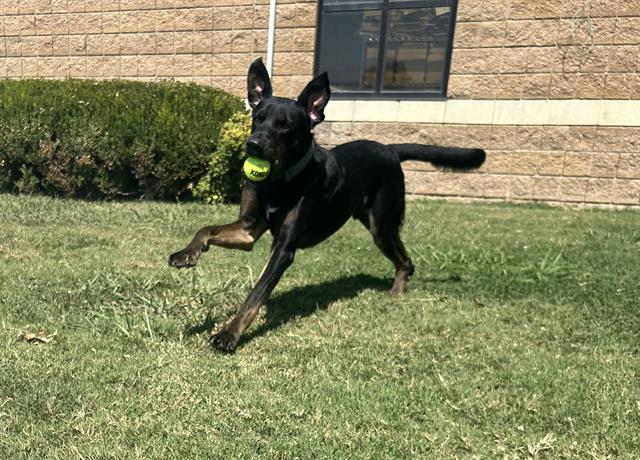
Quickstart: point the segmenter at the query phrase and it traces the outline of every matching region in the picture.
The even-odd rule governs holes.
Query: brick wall
[[[266,56],[269,0],[5,0],[0,2],[0,78],[124,78],[136,80],[172,79],[213,85],[244,96],[248,64],[258,56]],[[640,0],[486,0],[460,0],[449,90],[452,100],[569,100],[640,100]],[[601,126],[562,121],[563,113],[556,114],[553,126],[522,123],[523,114],[513,114],[520,122],[512,124],[443,122],[369,122],[330,117],[317,128],[319,139],[328,146],[363,137],[388,142],[419,142],[487,148],[488,162],[479,172],[466,174],[439,173],[418,162],[405,165],[409,193],[417,195],[640,205],[640,128],[637,123]],[[317,0],[278,0],[276,41],[273,79],[276,95],[295,96],[312,75]],[[620,119],[640,118],[634,107]],[[373,103],[365,112],[381,110]],[[503,111],[500,120],[510,119]]]
[[[488,153],[487,161],[479,171],[461,174],[437,171],[427,163],[409,162],[404,164],[408,192],[417,196],[424,195],[445,197],[503,199],[515,201],[537,201],[591,204],[640,205],[640,128],[578,126],[454,125],[450,124],[366,123],[335,122],[323,124],[317,128],[319,140],[327,144],[337,144],[360,138],[366,133],[366,137],[384,143],[415,142],[466,147],[484,147]]]
[[[611,0],[491,0],[484,2],[460,0],[449,90],[449,96],[482,99],[568,99],[577,98],[602,99],[640,99],[640,79],[638,72],[640,49],[640,0],[615,1]]]
[[[246,95],[246,72],[251,61],[259,56],[266,56],[269,9],[268,0],[6,0],[1,2],[0,21],[0,77],[11,78],[124,78],[134,80],[174,79],[216,86],[240,95]],[[303,85],[313,71],[313,58],[316,2],[307,0],[278,0],[277,46],[274,64],[274,83],[291,95]]]
[[[489,106],[497,100],[555,100],[589,99],[611,104],[618,100],[640,100],[640,0],[490,0],[484,1],[460,0],[459,4],[448,96],[454,101],[485,99]],[[556,111],[553,124],[523,123],[523,113],[499,113],[500,125],[490,119],[473,124],[350,122],[344,119],[317,127],[319,139],[330,145],[365,137],[385,142],[414,142],[486,148],[488,152],[487,163],[477,172],[461,174],[437,172],[425,164],[409,163],[405,165],[408,191],[415,195],[640,206],[640,105],[608,105],[608,110],[625,110],[618,124],[599,125],[579,122],[578,104],[564,113]],[[538,119],[536,106],[522,106]],[[479,105],[465,107],[455,110],[475,110]],[[388,110],[388,107],[370,105],[375,110]],[[508,124],[510,116],[519,123]]]

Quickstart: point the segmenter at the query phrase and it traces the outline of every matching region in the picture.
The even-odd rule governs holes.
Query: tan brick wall
[[[449,97],[483,99],[640,99],[640,0],[490,0],[486,1],[460,0],[449,89]]]
[[[522,99],[585,99],[640,100],[640,0],[540,0],[490,0],[486,1],[460,0],[459,4],[448,96],[455,99],[517,100]],[[488,155],[487,162],[479,171],[462,174],[437,171],[428,164],[413,162],[405,164],[407,190],[414,195],[616,205],[640,206],[640,127],[608,126],[519,126],[495,124],[470,125],[426,123],[378,123],[334,122],[318,127],[318,139],[329,146],[365,137],[388,143],[412,142],[486,148]]]
[[[269,0],[0,0],[0,78],[123,78],[135,80],[172,79],[216,86],[244,97],[247,71],[250,62],[258,56],[266,57]],[[486,1],[460,0],[449,90],[450,97],[464,99],[640,99],[640,0],[490,0]],[[423,163],[406,164],[408,191],[416,195],[556,201],[586,203],[640,205],[640,128],[581,126],[536,126],[326,122],[317,128],[319,140],[330,145],[364,137],[387,142],[418,142],[487,148],[489,154],[487,163],[478,173],[460,174],[436,172]],[[277,94],[294,97],[312,76],[317,0],[278,0],[273,82]]]
[[[0,21],[0,78],[124,78],[134,80],[150,80],[171,79],[217,86],[241,96],[246,95],[246,72],[251,61],[260,55],[266,59],[269,9],[268,0],[6,0],[1,2]],[[312,0],[278,0],[274,84],[286,95],[295,95],[312,75],[315,32],[316,2]]]
[[[502,199],[518,201],[544,201],[586,204],[627,205],[640,206],[640,128],[577,126],[450,125],[434,124],[333,122],[324,124],[316,128],[318,140],[326,145],[333,145],[362,138],[365,132],[366,137],[384,143],[416,142],[430,144],[485,148],[488,154],[486,164],[476,172],[460,174],[438,171],[426,163],[408,162],[404,165],[407,187],[410,194],[450,197]]]

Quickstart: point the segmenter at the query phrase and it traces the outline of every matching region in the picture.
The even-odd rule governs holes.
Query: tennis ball
[[[269,161],[251,156],[246,159],[244,163],[243,170],[245,174],[248,179],[254,182],[259,182],[265,180],[269,175],[271,166]]]

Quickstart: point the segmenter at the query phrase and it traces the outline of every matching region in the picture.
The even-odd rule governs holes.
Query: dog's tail
[[[484,150],[480,149],[458,148],[416,144],[394,144],[390,146],[397,154],[401,162],[409,160],[413,160],[429,162],[438,167],[457,170],[465,170],[477,168],[481,166],[485,160],[486,154]]]

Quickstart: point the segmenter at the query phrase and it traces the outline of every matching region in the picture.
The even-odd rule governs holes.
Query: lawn
[[[270,238],[265,237],[251,253],[213,248],[203,256],[197,269],[177,271],[166,266],[167,254],[182,247],[200,226],[233,220],[237,208],[164,203],[95,203],[0,195],[0,458],[507,458],[636,458],[640,452],[640,217],[639,211],[559,209],[540,205],[466,204],[437,201],[410,202],[403,236],[417,268],[404,298],[390,297],[392,269],[361,226],[353,221],[321,246],[300,252],[234,355],[219,354],[207,346],[208,331],[228,320],[259,273],[268,253]]]

